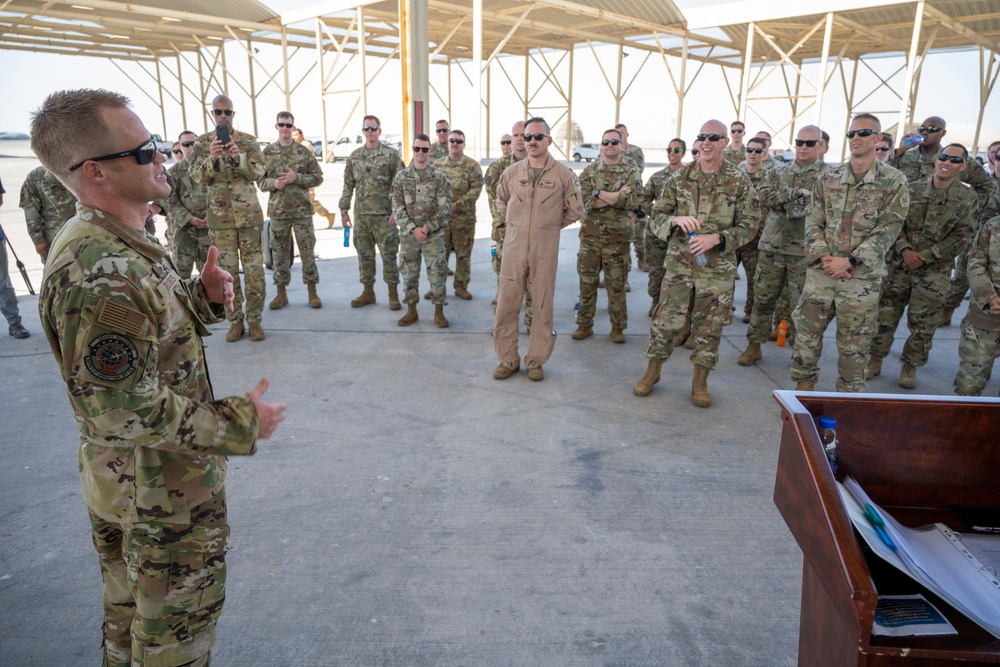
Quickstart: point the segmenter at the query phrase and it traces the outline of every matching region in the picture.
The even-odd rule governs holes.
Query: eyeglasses
[[[379,126],[371,125],[366,125],[362,127],[362,130],[366,132],[374,132],[379,130],[380,128]]]
[[[525,134],[524,136],[525,140],[531,141],[532,140],[538,142],[542,141],[550,136],[542,133],[536,133],[534,134]]]
[[[878,152],[888,152],[892,149],[889,147],[878,147],[878,146],[874,149]]]
[[[764,153],[765,149],[761,148],[753,148],[748,146],[744,148],[747,153],[761,154]]]
[[[511,145],[513,141],[509,140],[503,140],[499,143],[504,146]]]
[[[965,158],[960,156],[950,156],[941,152],[937,157],[937,161],[948,161],[955,164],[960,164],[965,162]]]
[[[853,139],[856,135],[865,138],[877,133],[877,131],[872,129],[862,129],[857,131],[852,130],[847,132],[846,135],[848,139]]]
[[[436,129],[436,133],[447,133],[449,132],[449,128],[438,128],[440,129]]]
[[[615,139],[613,140],[602,140],[601,145],[604,146],[617,146],[621,144],[621,140]]]
[[[696,149],[692,149],[691,153],[693,157],[698,157],[699,153],[700,152]]]
[[[676,154],[680,154],[684,153],[685,149],[680,147],[676,147],[672,148],[667,148],[666,151],[669,155],[671,153]]]
[[[795,146],[798,147],[806,146],[811,148],[816,146],[819,142],[819,140],[803,140],[795,139]]]
[[[176,155],[181,154],[182,154],[182,150],[178,149],[172,149],[172,153]]]
[[[702,142],[707,140],[714,143],[726,138],[725,135],[713,134],[700,134],[696,136],[697,140]]]
[[[458,138],[449,138],[449,143],[454,144],[464,144],[464,139]]]
[[[732,128],[731,130],[730,130],[732,134],[737,134],[737,133],[741,134],[745,132],[745,129]]]
[[[231,109],[212,109],[212,113],[216,116],[224,115],[228,117],[233,115],[234,111]]]
[[[422,147],[412,146],[413,150],[417,153],[427,153],[430,151],[430,147]]]
[[[185,142],[180,142],[181,147],[190,147],[194,145],[196,143],[193,141],[183,141]]]
[[[284,123],[278,122],[276,124],[278,128],[284,128],[289,129],[294,127],[294,124],[290,123]]]
[[[139,165],[145,165],[153,162],[157,153],[155,142],[151,139],[142,145],[132,150],[97,157],[89,158],[75,164],[69,168],[69,171],[74,171],[80,168],[86,161],[106,161],[125,157],[134,156]]]
[[[920,126],[918,129],[918,133],[925,134],[930,134],[940,132],[943,128],[935,126]]]

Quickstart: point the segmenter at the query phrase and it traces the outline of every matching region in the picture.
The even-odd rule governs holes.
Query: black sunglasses
[[[731,128],[731,133],[735,134],[738,133],[744,133],[745,131],[744,129],[734,128],[732,130]]]
[[[621,144],[621,140],[615,139],[613,140],[602,140],[601,145],[604,146],[617,146]]]
[[[222,116],[220,115],[232,116],[235,112],[231,109],[213,109],[212,112],[215,116]]]
[[[707,140],[714,143],[726,138],[725,135],[713,134],[700,134],[696,136],[697,140],[702,142]]]
[[[666,151],[668,154],[672,153],[676,154],[680,154],[684,153],[685,149],[680,147],[677,147],[673,148],[667,148]]]
[[[69,168],[69,171],[74,171],[78,169],[87,161],[106,161],[125,157],[134,156],[139,165],[145,165],[153,162],[157,153],[155,142],[151,139],[142,145],[132,150],[118,153],[105,155],[86,159],[75,164]]]
[[[935,126],[922,126],[918,128],[918,133],[925,134],[935,133],[940,132],[943,128]]]
[[[691,153],[693,157],[697,157],[699,154],[700,153],[699,150],[695,149],[694,148],[691,152]]]
[[[524,136],[525,140],[532,140],[538,142],[542,141],[550,136],[542,133],[536,133],[534,134],[525,134]]]
[[[369,125],[364,125],[362,128],[363,131],[368,132],[374,132],[379,130],[380,128],[379,126]]]
[[[948,161],[955,164],[960,164],[965,162],[965,158],[960,156],[950,156],[941,152],[937,157],[937,161]]]
[[[448,133],[450,129],[446,128],[439,128],[441,129],[436,129],[436,133]]]
[[[501,143],[500,144],[505,146],[507,145],[511,145],[513,141],[509,140],[503,140],[499,142]]]
[[[430,147],[422,147],[412,146],[413,150],[417,153],[427,153],[430,151]]]
[[[464,143],[464,139],[458,138],[449,138],[449,143],[456,144],[462,144]]]
[[[294,127],[294,124],[290,123],[286,123],[278,122],[276,123],[277,127],[282,128],[290,129]]]
[[[194,145],[196,141],[183,141],[185,142],[180,142],[180,145],[184,147],[190,147]]]
[[[860,130],[852,131],[848,131],[846,135],[848,139],[853,139],[856,135],[865,138],[877,133],[877,131],[872,129],[862,129]]]
[[[749,153],[761,154],[764,153],[765,149],[761,148],[755,148],[748,146],[744,148],[746,152]]]
[[[177,154],[182,154],[182,150],[180,149],[172,149],[172,153],[176,155]]]
[[[809,147],[815,147],[819,142],[819,140],[803,140],[795,139],[795,146],[798,147],[806,146]]]
[[[878,146],[874,149],[878,152],[887,152],[891,150],[891,148],[889,147],[878,147]]]

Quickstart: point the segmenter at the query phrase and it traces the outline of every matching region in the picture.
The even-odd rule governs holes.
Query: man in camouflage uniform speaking
[[[351,301],[351,307],[362,307],[376,302],[374,287],[376,276],[375,250],[377,245],[383,257],[383,277],[388,287],[390,311],[402,308],[398,296],[399,270],[396,261],[399,245],[399,236],[391,206],[390,195],[392,182],[397,172],[405,168],[397,150],[380,142],[381,127],[378,117],[367,115],[363,120],[364,145],[350,153],[345,166],[343,191],[339,203],[344,228],[350,228],[352,224],[349,212],[352,195],[355,199],[354,246],[358,256],[360,280],[363,286],[363,294]]]
[[[285,405],[265,403],[266,377],[250,393],[217,400],[212,395],[201,337],[208,334],[206,324],[221,320],[233,297],[232,277],[217,266],[213,247],[198,280],[181,280],[162,246],[143,230],[149,203],[170,193],[161,155],[125,97],[108,91],[78,90],[51,94],[32,118],[31,147],[42,162],[80,198],[81,204],[51,248],[39,295],[40,319],[61,373],[80,433],[79,470],[103,580],[103,664],[113,667],[136,665],[208,665],[225,594],[228,527],[225,490],[226,456],[255,454],[257,440],[269,437],[284,417]]]
[[[229,142],[225,144],[218,138],[218,129],[200,136],[195,145],[195,153],[190,171],[193,181],[208,186],[207,220],[211,241],[219,250],[219,265],[234,277],[234,311],[229,315],[230,329],[226,336],[228,342],[238,341],[244,334],[243,294],[238,276],[239,266],[243,266],[246,295],[246,317],[251,341],[261,341],[265,338],[261,323],[266,290],[263,265],[262,240],[263,215],[258,198],[255,184],[265,171],[259,145],[255,137],[232,128],[234,112],[230,98],[220,94],[213,100],[212,111],[217,125],[229,128]]]
[[[316,291],[319,275],[315,259],[315,234],[312,221],[313,207],[309,197],[309,189],[321,185],[324,177],[313,151],[292,139],[294,118],[290,112],[284,111],[277,114],[276,125],[278,141],[267,146],[262,153],[266,173],[257,181],[261,190],[270,193],[268,209],[273,236],[274,278],[277,294],[268,307],[278,310],[288,304],[286,288],[290,282],[291,235],[293,230],[302,260],[302,279],[307,286],[309,307],[320,308],[322,303]]]
[[[20,206],[23,210],[29,235],[44,263],[47,257],[50,246],[56,234],[70,217],[76,214],[76,197],[52,174],[42,165],[28,173],[20,192]]]
[[[453,249],[456,256],[454,287],[456,296],[464,300],[470,300],[472,296],[468,289],[471,273],[471,258],[474,244],[476,220],[476,202],[483,188],[483,177],[479,164],[473,159],[464,155],[465,135],[461,130],[452,130],[448,139],[449,145],[449,154],[434,161],[433,166],[445,172],[452,189],[451,198],[451,218],[447,225],[444,239],[446,255],[445,264],[447,268],[447,256]]]
[[[875,158],[875,146],[882,134],[879,118],[869,114],[858,114],[854,119],[847,134],[851,156],[847,163],[827,170],[817,180],[805,222],[805,258],[807,273],[802,295],[792,315],[796,331],[793,347],[791,377],[799,391],[812,391],[819,374],[818,366],[826,328],[835,316],[837,321],[838,375],[836,386],[838,391],[863,392],[872,338],[876,332],[882,281],[886,274],[886,257],[898,236],[909,207],[909,197],[905,176]]]
[[[442,329],[450,325],[444,315],[446,262],[444,231],[451,215],[452,187],[445,172],[429,164],[430,140],[426,134],[418,134],[414,139],[412,164],[395,175],[392,187],[392,208],[399,229],[400,241],[400,267],[405,283],[404,300],[409,310],[398,322],[398,326],[409,326],[418,320],[417,306],[421,255],[424,260],[431,285],[431,294],[435,309],[435,324]]]
[[[707,376],[716,366],[723,327],[731,321],[735,278],[737,274],[735,251],[756,235],[760,220],[760,209],[756,193],[747,177],[735,167],[723,160],[723,151],[728,142],[726,125],[717,120],[710,120],[703,125],[697,139],[700,143],[700,158],[683,168],[667,181],[653,208],[648,230],[657,237],[669,242],[665,263],[666,272],[645,352],[648,362],[646,371],[632,388],[636,396],[648,396],[659,379],[662,366],[674,350],[674,338],[687,324],[689,309],[694,336],[692,402],[699,407],[711,406],[711,396],[707,387]],[[698,255],[705,255],[704,266],[698,265]]]
[[[172,225],[171,251],[176,268],[181,278],[190,278],[193,267],[196,262],[200,271],[205,262],[210,242],[206,217],[207,213],[208,191],[207,186],[196,182],[191,178],[191,166],[194,156],[194,145],[197,139],[196,133],[185,131],[179,137],[181,157],[168,171],[168,180],[171,187],[168,206],[169,215]]]

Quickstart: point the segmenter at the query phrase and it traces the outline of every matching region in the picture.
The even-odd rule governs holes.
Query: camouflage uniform
[[[795,381],[816,381],[819,374],[818,362],[822,351],[823,333],[836,315],[839,376],[836,381],[837,391],[859,392],[864,390],[871,341],[876,331],[881,283],[887,272],[886,258],[898,236],[909,207],[909,196],[904,175],[876,159],[858,183],[855,179],[850,163],[827,169],[817,181],[805,223],[807,275],[802,295],[792,315],[796,330],[790,378]],[[832,278],[824,272],[820,259],[827,255],[840,258],[853,257],[857,260],[850,279]]]
[[[483,177],[479,164],[470,156],[463,156],[460,160],[453,161],[447,157],[435,161],[432,165],[444,172],[452,188],[451,198],[456,210],[445,228],[444,242],[446,255],[445,259],[446,267],[450,253],[453,249],[456,256],[454,283],[455,290],[467,288],[471,275],[471,259],[475,236],[476,214],[476,202],[483,188]]]
[[[587,165],[579,177],[585,212],[579,232],[580,245],[576,264],[580,282],[579,307],[575,323],[580,327],[592,327],[595,313],[600,272],[604,272],[607,288],[608,308],[612,329],[625,330],[628,322],[625,283],[627,274],[626,261],[634,231],[629,215],[641,203],[644,192],[641,180],[633,162],[622,159],[618,164],[607,164],[599,159]],[[602,208],[593,208],[596,200],[593,193],[595,189],[611,192],[619,191],[626,186],[632,187],[630,192],[620,194],[615,204]]]
[[[172,258],[182,278],[190,278],[195,261],[200,271],[206,260],[210,243],[208,228],[198,228],[191,224],[192,217],[206,219],[207,214],[208,190],[207,186],[195,182],[190,175],[191,164],[185,160],[181,160],[169,168],[167,176],[172,189],[166,206]]]
[[[80,434],[79,469],[104,583],[104,648],[106,665],[207,665],[224,599],[228,526],[225,501],[226,455],[254,455],[258,430],[256,411],[248,395],[215,400],[209,380],[201,337],[209,334],[205,324],[221,321],[225,307],[210,303],[199,280],[180,279],[164,249],[155,239],[83,204],[52,247],[38,299],[41,322],[63,378]]]
[[[436,305],[445,305],[446,258],[444,236],[450,217],[450,207],[453,187],[444,171],[429,165],[425,170],[418,170],[412,164],[395,175],[391,195],[393,213],[396,219],[400,238],[400,269],[404,282],[404,302],[409,305],[419,303],[420,260],[423,256],[431,286],[432,302]],[[428,235],[422,243],[412,235],[417,227],[427,229]]]
[[[441,158],[449,156],[448,142],[443,145],[436,141],[431,145],[430,161],[433,162]]]
[[[376,274],[375,250],[377,246],[383,256],[383,277],[388,286],[393,287],[399,284],[399,270],[396,262],[399,245],[399,233],[396,225],[389,225],[389,218],[392,214],[390,192],[394,176],[404,167],[398,151],[380,142],[376,148],[370,149],[364,146],[353,151],[347,160],[344,173],[344,188],[339,203],[340,212],[345,215],[350,208],[352,195],[355,195],[353,244],[358,254],[360,281],[365,286],[374,285]]]
[[[908,213],[901,232],[893,247],[879,305],[878,329],[871,346],[871,357],[885,358],[889,353],[903,310],[907,308],[909,336],[903,348],[902,362],[920,368],[927,363],[934,333],[943,318],[943,305],[955,256],[968,249],[977,227],[975,218],[978,206],[975,194],[969,186],[956,179],[945,192],[933,188],[933,175],[926,181],[909,183],[910,201]],[[920,268],[908,270],[902,267],[902,253],[905,249],[921,253],[926,260]]]
[[[636,258],[640,266],[648,268],[645,255],[645,240],[648,221],[644,218],[640,218],[633,212],[630,216],[630,223],[633,228],[633,241],[635,248]],[[628,144],[622,153],[622,161],[631,161],[636,168],[640,184],[645,165],[644,154],[641,148],[632,144]],[[627,266],[626,277],[631,270],[631,254],[626,252],[627,258],[626,268]],[[639,190],[639,205],[642,200],[643,191]]]
[[[754,283],[756,291],[754,305],[751,312],[751,322],[746,334],[749,343],[764,344],[770,334],[775,307],[783,288],[787,283],[790,303],[798,303],[805,281],[806,268],[804,257],[804,225],[808,200],[800,195],[799,190],[811,191],[825,166],[819,160],[804,165],[795,161],[766,172],[757,190],[762,206],[768,212],[758,247],[760,252]]]
[[[51,244],[56,234],[70,217],[76,214],[76,197],[52,174],[41,166],[29,172],[21,189],[19,206],[23,209],[29,235],[34,244]]]
[[[945,311],[949,314],[959,307],[969,289],[966,258],[964,253],[957,256],[954,268],[955,272],[948,289],[944,304]],[[993,189],[988,197],[984,200],[980,200],[981,207],[978,219],[981,224],[1000,214],[1000,182],[994,177],[990,179],[993,184]]]
[[[969,309],[961,324],[961,337],[959,343],[959,368],[954,380],[954,389],[957,395],[976,396],[981,394],[991,374],[994,361],[1000,354],[1000,316],[989,313],[989,303],[1000,296],[1000,216],[988,220],[980,229],[968,253],[968,271],[972,297]]]
[[[255,183],[264,173],[264,165],[258,142],[252,135],[231,129],[231,140],[239,149],[238,164],[225,152],[214,165],[209,148],[216,135],[214,130],[197,138],[190,170],[192,180],[208,187],[207,221],[211,242],[219,249],[218,265],[234,277],[234,311],[227,316],[232,324],[243,322],[243,291],[240,283],[239,268],[242,263],[246,295],[246,319],[249,324],[260,324],[266,290],[263,265],[262,240],[263,215],[258,198]]]
[[[290,256],[293,230],[302,261],[302,279],[305,284],[318,284],[319,278],[314,251],[316,240],[312,217],[312,203],[309,196],[309,190],[323,183],[323,173],[314,156],[314,152],[295,142],[285,148],[276,142],[266,147],[262,153],[266,173],[258,180],[259,190],[270,193],[268,210],[273,238],[272,254],[274,258],[273,280],[276,286],[285,287],[290,283]],[[274,187],[275,179],[290,168],[296,173],[296,180],[279,190]]]
[[[686,165],[668,180],[653,208],[649,231],[669,243],[665,264],[666,272],[645,353],[649,360],[668,360],[674,348],[673,338],[688,326],[689,312],[695,338],[695,349],[691,358],[695,365],[713,370],[716,366],[723,327],[731,321],[735,277],[737,273],[735,251],[755,235],[760,224],[761,211],[755,191],[744,174],[723,161],[715,174],[703,174],[697,161]],[[689,236],[680,228],[671,226],[673,219],[680,216],[694,216],[703,221],[698,234],[719,234],[725,243],[706,252],[707,265],[699,268],[689,247]]]
[[[744,314],[747,318],[751,315],[755,301],[755,278],[759,257],[759,244],[763,230],[763,223],[759,228],[757,234],[746,244],[736,250],[737,265],[742,265],[747,279],[746,296],[744,308]],[[759,187],[768,171],[760,166],[753,174],[746,171],[745,162],[740,162],[738,167],[748,178],[755,189]]]
[[[735,148],[731,143],[722,151],[724,161],[725,161],[731,166],[738,167],[745,159],[745,152],[744,148]]]
[[[653,234],[644,233],[644,255],[649,272],[647,292],[649,296],[655,300],[659,298],[660,290],[665,273],[664,262],[668,247],[668,242],[660,239]],[[674,170],[667,166],[651,175],[644,188],[642,207],[646,215],[643,226],[644,230],[648,230],[648,224],[651,220],[652,209],[655,202],[663,191],[664,185],[669,178],[681,168]]]
[[[498,290],[504,242],[507,229],[502,215],[497,211],[496,204],[497,187],[500,181],[501,176],[505,169],[519,161],[512,152],[494,161],[487,169],[484,179],[484,187],[487,192],[492,219],[492,230],[491,237],[495,244],[495,252],[492,257],[492,267],[498,278]],[[529,286],[525,287],[525,309],[524,322],[527,328],[531,327],[533,311]],[[493,300],[494,314],[496,309],[497,301],[496,296]]]

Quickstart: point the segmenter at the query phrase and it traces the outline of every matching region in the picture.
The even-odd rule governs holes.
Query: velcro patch
[[[122,304],[109,301],[104,301],[97,319],[101,323],[111,328],[136,336],[142,335],[147,319],[138,311]]]
[[[555,182],[552,180],[542,179],[544,180],[539,180],[538,185],[541,188],[555,188]]]
[[[87,369],[94,377],[107,382],[119,382],[126,379],[134,373],[137,367],[138,355],[136,346],[130,339],[118,333],[110,332],[98,335],[88,343],[89,350],[83,361]]]

